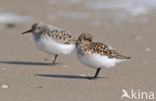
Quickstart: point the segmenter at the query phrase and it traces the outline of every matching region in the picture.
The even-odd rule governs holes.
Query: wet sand
[[[57,16],[53,16],[47,17],[48,15],[53,14],[54,11],[62,9],[70,9],[78,11],[82,9],[78,5],[69,7],[69,6],[61,4],[57,6],[52,5],[45,1],[40,0],[36,1],[27,0],[27,1],[16,0],[10,1],[6,0],[4,1],[0,1],[0,7],[4,7],[6,10],[20,14],[30,15],[34,16],[35,20],[33,21],[21,23],[16,23],[14,27],[7,27],[6,24],[0,24],[0,73],[0,101],[96,101],[119,101],[122,94],[122,89],[126,89],[128,92],[131,89],[139,90],[148,92],[152,91],[156,93],[156,75],[155,70],[156,62],[155,64],[156,57],[155,53],[156,49],[155,44],[156,30],[155,28],[156,24],[156,14],[149,14],[149,22],[136,22],[130,23],[126,21],[119,25],[115,25],[111,24],[104,19],[100,19],[101,25],[99,26],[95,26],[90,23],[94,18],[88,19],[78,19],[58,18]],[[56,26],[67,30],[70,32],[75,34],[75,37],[78,37],[81,32],[90,32],[94,37],[95,41],[100,41],[106,44],[110,45],[121,53],[126,55],[132,57],[131,61],[122,63],[113,68],[109,69],[102,69],[99,76],[100,78],[96,80],[87,80],[83,75],[89,76],[93,76],[96,70],[87,67],[82,64],[78,61],[76,57],[75,52],[67,56],[59,56],[57,60],[58,64],[51,67],[47,65],[53,60],[54,56],[49,55],[37,49],[32,40],[32,34],[23,35],[20,33],[30,28],[32,24],[37,21],[41,21],[47,23],[52,24]],[[3,88],[2,85],[8,85],[8,88]],[[124,101],[130,101],[125,98]]]

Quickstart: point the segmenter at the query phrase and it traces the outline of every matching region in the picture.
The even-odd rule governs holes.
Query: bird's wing
[[[50,29],[49,27],[49,32],[47,33],[49,36],[53,36],[51,37],[56,41],[61,43],[68,44],[74,43],[77,41],[73,38],[75,37],[70,33],[64,30],[60,29],[56,27],[51,27]]]
[[[88,49],[89,47],[90,52],[95,53],[99,53],[97,54],[108,56],[110,58],[126,59],[130,59],[131,58],[123,55],[120,55],[117,51],[112,49],[108,46],[102,43],[98,42],[93,42],[89,45]]]

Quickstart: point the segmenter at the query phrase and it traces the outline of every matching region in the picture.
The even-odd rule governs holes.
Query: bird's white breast
[[[34,42],[39,49],[46,52],[50,54],[70,54],[73,50],[75,47],[75,45],[73,44],[65,44],[57,42],[53,39],[50,37],[46,35],[43,37],[43,36],[38,40],[36,40],[36,38],[35,33],[33,36]]]
[[[77,56],[81,63],[82,63],[90,67],[96,68],[100,68],[98,67],[102,68],[107,67],[105,68],[110,68],[115,66],[117,64],[115,63],[120,63],[121,62],[126,60],[123,60],[114,58],[110,58],[106,56],[95,53],[91,54],[93,53],[91,53],[87,55],[83,55],[79,54],[77,47],[76,50]]]

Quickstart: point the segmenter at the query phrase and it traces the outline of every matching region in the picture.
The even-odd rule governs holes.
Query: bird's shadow
[[[71,79],[88,79],[89,77],[88,76],[84,76],[72,75],[64,75],[50,74],[35,74],[35,76],[39,76],[46,77],[58,78]],[[105,78],[109,78],[107,77],[99,77],[96,79]]]
[[[20,65],[31,65],[42,66],[40,65],[47,66],[53,66],[53,65],[52,63],[38,62],[33,62],[19,61],[0,61],[0,64],[7,64]],[[64,63],[55,63],[54,65],[56,65],[62,64]]]

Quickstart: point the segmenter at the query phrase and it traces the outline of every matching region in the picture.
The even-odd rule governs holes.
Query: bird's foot
[[[53,66],[57,64],[56,63],[50,63],[49,66]]]
[[[97,79],[97,77],[87,77],[88,80],[93,80]]]

